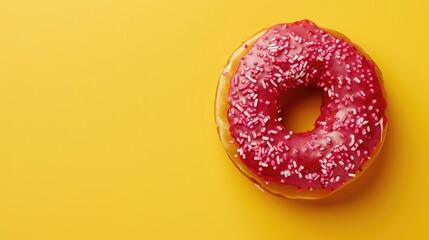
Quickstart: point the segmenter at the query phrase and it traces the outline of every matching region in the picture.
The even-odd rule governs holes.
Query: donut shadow
[[[379,192],[387,192],[383,189],[393,187],[382,183],[386,183],[396,163],[390,160],[394,160],[395,150],[400,149],[398,141],[394,139],[398,139],[395,126],[396,124],[395,120],[391,114],[389,114],[389,125],[383,146],[378,155],[376,160],[372,164],[358,179],[324,199],[312,200],[294,200],[284,199],[277,197],[274,200],[280,204],[301,208],[309,208],[313,209],[322,208],[339,207],[347,205],[352,205],[358,202],[369,201],[374,198],[380,199]],[[381,198],[386,199],[387,195]]]
[[[396,137],[395,128],[395,122],[393,116],[389,114],[389,124],[386,136],[384,140],[385,141],[377,157],[370,167],[356,180],[333,194],[325,198],[316,200],[293,200],[278,198],[274,201],[279,201],[284,204],[285,200],[290,205],[295,205],[298,207],[309,207],[313,208],[345,205],[371,197],[378,187],[383,188],[383,180],[388,178],[389,167],[392,162],[388,162],[388,159],[395,159],[392,157],[396,148],[393,141]],[[294,89],[288,90],[288,93],[281,96],[280,101],[282,108],[283,123],[285,127],[295,127],[301,125],[303,121],[297,122],[293,122],[297,119],[288,120],[288,115],[294,115],[300,109],[305,109],[307,114],[309,109],[313,111],[312,115],[315,115],[314,109],[310,109],[312,106],[321,105],[320,101],[323,96],[321,92],[315,87],[310,86],[308,87],[299,87]],[[299,109],[296,109],[296,100],[304,99],[304,105],[301,105]]]

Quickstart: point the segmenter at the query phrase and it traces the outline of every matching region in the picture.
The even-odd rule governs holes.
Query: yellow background
[[[101,239],[395,239],[424,237],[427,232],[429,192],[428,90],[429,48],[429,1],[321,1],[317,0],[241,1],[222,0],[212,1],[188,0],[184,1],[38,0],[30,1],[0,0],[0,240]],[[320,25],[342,32],[366,50],[378,64],[384,75],[390,114],[388,135],[380,157],[362,178],[334,196],[321,201],[298,201],[284,200],[261,192],[235,169],[224,151],[216,133],[214,119],[214,98],[218,78],[228,57],[240,43],[259,30],[277,23],[296,21],[307,17]]]

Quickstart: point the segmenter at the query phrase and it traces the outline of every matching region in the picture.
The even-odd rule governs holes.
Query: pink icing
[[[264,180],[266,184],[277,182],[306,189],[326,188],[334,190],[355,176],[382,140],[383,130],[387,123],[385,101],[381,84],[376,73],[376,65],[372,60],[364,56],[350,43],[327,32],[308,20],[291,23],[275,25],[259,38],[249,51],[241,60],[240,65],[230,81],[228,117],[231,135],[240,146],[235,157],[239,157],[247,168]],[[305,86],[312,85],[323,91],[323,103],[321,107],[321,114],[315,122],[315,128],[311,131],[295,134],[280,123],[280,105],[278,101],[281,94],[290,89],[301,85]]]

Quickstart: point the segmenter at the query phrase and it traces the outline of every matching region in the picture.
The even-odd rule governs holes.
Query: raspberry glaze
[[[228,117],[231,135],[239,147],[234,157],[239,157],[248,169],[264,180],[265,184],[278,183],[295,186],[301,189],[312,189],[323,188],[335,190],[355,176],[365,162],[369,160],[383,138],[383,130],[387,125],[386,105],[381,84],[381,74],[377,74],[377,66],[369,57],[365,56],[351,43],[320,28],[308,20],[304,20],[290,24],[279,24],[268,29],[255,43],[241,60],[240,65],[230,80]],[[282,93],[298,86],[310,86],[314,86],[323,91],[323,103],[321,107],[321,114],[315,122],[315,128],[308,132],[296,134],[281,124],[279,98]]]

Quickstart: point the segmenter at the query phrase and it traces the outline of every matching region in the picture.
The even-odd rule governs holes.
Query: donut
[[[383,78],[379,69],[369,55],[343,35],[337,32],[319,27],[308,19],[291,23],[275,25],[261,31],[243,43],[231,56],[219,80],[215,103],[215,120],[221,141],[229,157],[237,168],[260,188],[275,195],[291,199],[320,199],[330,195],[357,179],[371,164],[376,158],[382,146],[387,130],[387,111],[386,95],[382,85]],[[281,122],[282,107],[279,100],[281,96],[296,87],[315,87],[322,92],[323,100],[318,117],[312,130],[300,133],[294,132]]]

